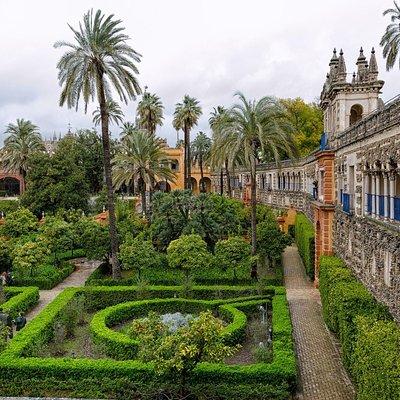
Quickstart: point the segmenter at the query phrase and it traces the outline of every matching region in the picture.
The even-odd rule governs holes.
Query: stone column
[[[371,177],[372,181],[371,190],[371,203],[372,201],[371,208],[371,215],[374,216],[375,216],[376,206],[376,175],[374,172]]]
[[[383,179],[384,183],[384,218],[387,219],[388,219],[389,215],[389,208],[388,187],[388,177],[387,173],[384,173]]]
[[[376,217],[379,218],[379,205],[380,187],[380,174],[379,171],[376,175],[376,182],[375,191],[376,195],[375,208],[376,206],[375,213]]]
[[[390,206],[389,218],[392,220],[394,220],[394,203],[395,191],[396,181],[396,177],[395,173],[391,173],[393,174],[390,174],[389,186]]]
[[[366,173],[364,173],[363,178],[363,196],[362,196],[364,203],[364,215],[368,215],[368,200],[369,182],[369,175]]]

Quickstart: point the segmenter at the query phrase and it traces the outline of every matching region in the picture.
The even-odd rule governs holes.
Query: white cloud
[[[95,7],[121,18],[134,48],[143,54],[139,79],[142,86],[146,85],[163,99],[166,113],[165,122],[159,133],[173,143],[177,136],[171,125],[174,106],[186,93],[198,98],[203,106],[203,114],[197,129],[208,131],[207,122],[209,113],[213,106],[233,103],[232,94],[239,89],[252,99],[266,94],[281,97],[302,97],[311,102],[319,96],[333,47],[344,48],[348,71],[351,73],[361,45],[369,52],[371,46],[376,46],[382,78],[387,81],[383,97],[389,99],[398,93],[399,70],[386,73],[378,44],[387,22],[382,16],[382,11],[391,6],[391,0],[319,0],[275,2],[260,0],[205,0],[133,1],[129,0],[107,1],[70,0],[66,2],[39,0],[34,2],[1,0],[0,13],[3,17],[0,29],[2,60],[0,64],[0,131],[8,123],[18,118],[29,118],[40,127],[44,135],[49,136],[54,132],[65,132],[69,123],[75,128],[92,126],[91,114],[58,108],[59,90],[55,65],[62,52],[51,47],[56,40],[72,38],[66,23],[76,25],[88,8]],[[126,119],[134,120],[135,102],[124,107]]]

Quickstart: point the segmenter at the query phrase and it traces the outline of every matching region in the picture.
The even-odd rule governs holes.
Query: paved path
[[[296,398],[300,400],[353,400],[355,396],[353,387],[342,364],[339,346],[333,335],[327,329],[323,321],[321,303],[319,292],[306,276],[302,262],[296,247],[292,245],[285,250],[283,258],[285,283],[293,326],[294,337],[299,369],[299,391]]]
[[[75,271],[61,283],[52,289],[48,290],[40,290],[40,296],[38,304],[26,315],[28,321],[32,319],[48,304],[55,299],[55,297],[65,289],[69,287],[78,287],[83,286],[85,282],[91,273],[99,266],[100,262],[98,261],[89,261],[85,258],[79,258],[77,259],[71,260],[76,267]]]

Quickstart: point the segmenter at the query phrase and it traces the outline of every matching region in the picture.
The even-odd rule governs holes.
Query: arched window
[[[356,123],[362,119],[363,112],[363,108],[361,105],[357,104],[356,104],[352,106],[350,110],[350,125],[352,125]]]

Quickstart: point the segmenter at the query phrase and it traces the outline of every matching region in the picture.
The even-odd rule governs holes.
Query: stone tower
[[[347,78],[346,65],[342,49],[338,56],[335,48],[329,64],[330,70],[325,81],[321,95],[321,106],[324,111],[324,132],[326,133],[329,146],[334,147],[338,135],[367,115],[379,108],[381,102],[379,98],[384,82],[378,79],[378,68],[374,48],[372,49],[369,64],[361,47],[356,64],[358,71],[353,73],[352,78],[348,83]]]

